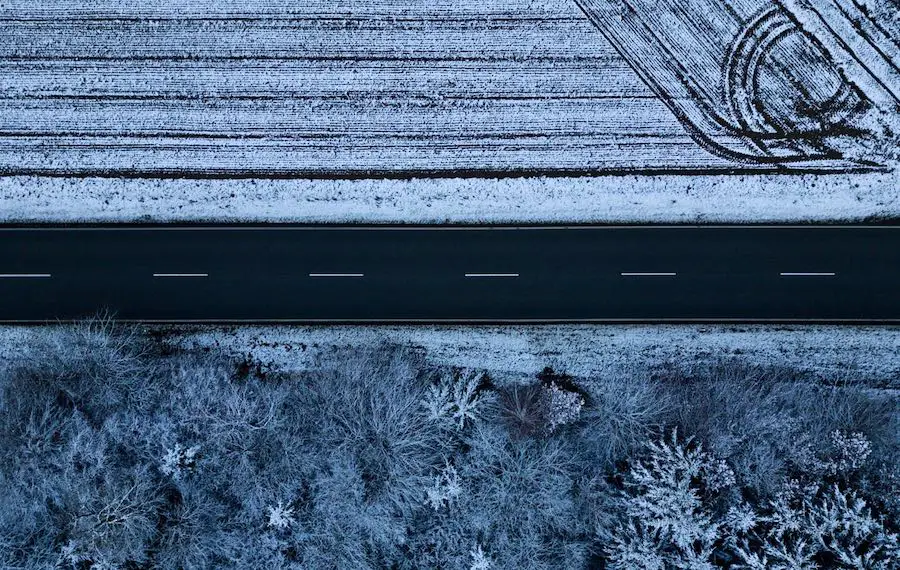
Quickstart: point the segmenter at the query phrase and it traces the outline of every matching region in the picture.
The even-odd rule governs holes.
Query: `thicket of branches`
[[[0,372],[0,568],[107,570],[238,568],[243,569],[526,569],[591,568],[662,569],[746,568],[751,569],[896,568],[900,444],[896,396],[858,386],[809,382],[775,368],[748,368],[729,361],[698,369],[621,370],[593,378],[572,378],[546,369],[529,382],[493,377],[478,371],[434,367],[413,351],[390,345],[344,352],[301,374],[278,375],[213,354],[167,353],[139,332],[102,320],[52,329]]]

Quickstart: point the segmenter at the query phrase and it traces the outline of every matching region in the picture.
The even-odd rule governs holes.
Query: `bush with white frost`
[[[736,551],[745,567],[751,570],[762,570],[772,568],[795,568],[800,569],[833,568],[880,570],[895,568],[900,559],[897,534],[886,530],[882,522],[873,517],[865,502],[852,491],[845,491],[834,485],[823,488],[816,484],[804,485],[793,482],[784,488],[768,506],[755,528],[747,534]]]
[[[199,446],[194,446],[187,448],[183,448],[180,444],[176,443],[174,447],[166,451],[162,458],[160,469],[162,473],[176,479],[182,478],[181,477],[194,471],[196,467],[199,456]]]
[[[670,407],[669,402],[670,398],[658,382],[650,381],[644,370],[634,371],[626,370],[609,377],[588,379],[583,386],[589,397],[589,401],[582,410],[580,420],[575,427],[578,450],[592,467],[604,470],[611,468],[616,462],[629,457],[662,428]]]
[[[858,470],[866,463],[872,452],[871,442],[861,433],[852,433],[848,434],[840,430],[834,430],[831,435],[831,441],[836,453],[834,457],[826,462],[826,470],[831,475],[839,475],[850,474]]]
[[[268,517],[267,526],[279,530],[284,530],[288,528],[296,522],[294,510],[289,506],[284,506],[280,500],[277,505],[268,509]]]
[[[575,390],[564,387],[551,379],[550,381],[526,385],[513,385],[501,389],[497,401],[500,411],[500,417],[514,436],[522,438],[551,436],[563,426],[575,423],[579,420],[586,403],[584,396]]]
[[[579,417],[585,402],[584,397],[576,392],[565,390],[552,381],[543,387],[541,395],[546,417],[547,431],[552,433],[562,426],[576,421]]]
[[[722,523],[717,521],[704,500],[705,496],[723,491],[734,482],[728,468],[707,454],[693,439],[679,440],[677,431],[673,431],[670,438],[648,443],[647,458],[636,462],[625,475],[625,493],[621,501],[624,520],[612,531],[607,551],[611,568],[674,568],[695,569],[712,568],[716,545],[722,537]]]
[[[457,471],[453,466],[448,464],[441,472],[440,474],[435,476],[433,485],[426,489],[426,503],[435,510],[439,510],[451,504],[461,495],[463,491]]]
[[[436,421],[447,420],[452,422],[458,430],[477,420],[484,399],[479,392],[479,387],[485,380],[485,374],[471,371],[457,371],[439,375],[438,380],[430,385],[422,402],[429,419]]]
[[[671,405],[667,420],[683,433],[696,436],[714,456],[727,460],[734,470],[739,485],[763,501],[770,499],[788,479],[807,473],[822,477],[827,476],[827,464],[840,460],[834,438],[836,430],[851,439],[854,433],[867,439],[873,453],[878,449],[887,454],[898,445],[896,433],[897,417],[895,398],[879,394],[851,384],[831,386],[796,378],[792,371],[758,366],[751,367],[726,360],[686,370],[675,370],[666,380]],[[866,453],[864,447],[854,451],[848,447],[843,451],[852,454]]]
[[[816,483],[802,484],[794,480],[782,487],[773,500],[756,510],[744,502],[733,506],[724,513],[716,512],[714,496],[734,485],[735,481],[727,465],[713,459],[690,439],[681,442],[674,432],[671,438],[649,444],[647,457],[636,462],[625,475],[625,490],[620,501],[622,520],[610,534],[600,528],[598,533],[605,541],[609,567],[625,569],[695,569],[712,568],[728,561],[733,567],[754,570],[783,569],[809,570],[828,568],[887,570],[900,562],[897,535],[886,528],[884,522],[875,518],[866,503],[853,491],[843,490],[836,484],[825,486]]]
[[[566,443],[557,439],[512,439],[505,430],[484,424],[478,426],[466,443],[470,446],[465,462],[457,465],[463,489],[453,508],[459,525],[473,541],[478,539],[483,547],[493,553],[498,568],[546,568],[577,567],[584,563],[587,553],[573,489],[575,485],[571,450]]]
[[[476,547],[470,552],[471,556],[471,561],[470,570],[491,570],[494,566],[494,561],[485,553],[480,545],[476,545]]]

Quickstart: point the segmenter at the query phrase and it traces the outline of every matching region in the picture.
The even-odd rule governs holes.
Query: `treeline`
[[[235,362],[220,354],[171,352],[141,332],[101,320],[49,329],[0,373],[0,568],[13,569],[141,570],[146,569],[571,569],[586,568],[663,569],[747,568],[752,569],[897,568],[900,462],[897,395],[860,386],[807,381],[776,367],[749,368],[730,361],[693,369],[689,363],[660,370],[629,369],[594,378],[573,378],[546,368],[527,381],[431,365],[416,351],[390,345],[344,351],[299,374],[282,374]]]

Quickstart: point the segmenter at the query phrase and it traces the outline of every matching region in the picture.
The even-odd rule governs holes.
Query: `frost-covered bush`
[[[668,407],[668,398],[657,383],[649,380],[642,370],[631,376],[626,370],[623,374],[608,378],[594,378],[586,380],[583,385],[589,397],[589,401],[582,412],[577,431],[577,446],[588,468],[609,469],[618,461],[628,458],[634,451],[641,448],[663,425]]]
[[[699,444],[689,439],[680,441],[675,430],[670,438],[648,443],[647,458],[635,462],[625,476],[625,492],[621,500],[623,519],[609,534],[609,542],[606,548],[611,569],[657,569],[672,568],[700,570],[713,567],[714,557],[718,543],[723,537],[723,523],[717,520],[709,506],[710,496],[723,491],[735,483],[729,468],[706,453]],[[603,537],[605,529],[597,533]]]
[[[183,570],[203,570],[216,567],[228,567],[227,561],[235,559],[234,550],[240,545],[230,534],[236,530],[228,505],[212,496],[208,487],[209,481],[182,480],[178,482],[177,489],[167,488],[162,496],[167,500],[161,515],[166,522],[159,530],[157,545],[153,553],[154,564],[151,568],[177,568]]]
[[[275,507],[268,507],[268,519],[267,526],[279,530],[286,530],[293,524],[296,522],[294,510],[291,506],[284,506],[280,500]]]
[[[491,570],[495,565],[494,561],[484,552],[480,545],[475,545],[477,546],[470,551],[471,559],[470,570]]]
[[[458,473],[454,466],[448,464],[441,472],[440,474],[435,476],[433,486],[426,488],[426,503],[436,511],[453,504],[463,492]]]
[[[59,399],[80,410],[89,421],[102,423],[104,414],[126,405],[137,405],[150,399],[155,391],[149,347],[137,327],[119,325],[107,315],[68,326],[50,329],[25,350],[22,364],[17,373],[21,381],[35,385],[29,390],[37,390],[36,397]]]
[[[501,419],[515,438],[523,438],[537,436],[545,432],[545,403],[542,397],[543,390],[539,384],[518,385],[514,385],[500,389],[498,403]]]
[[[311,481],[310,494],[306,501],[302,501],[296,510],[296,522],[281,551],[286,559],[294,558],[302,567],[340,570],[353,567],[362,570],[388,567],[397,556],[396,550],[405,542],[405,520],[399,516],[390,502],[371,498],[363,473],[347,450],[336,452]]]
[[[147,552],[156,534],[156,517],[162,505],[162,498],[156,481],[144,469],[131,470],[112,465],[108,461],[102,460],[96,464],[88,466],[78,477],[69,477],[60,501],[53,504],[49,514],[61,517],[60,537],[67,537],[59,552],[59,562],[74,567],[86,563],[120,569],[130,563],[147,562]]]
[[[755,509],[745,503],[734,504],[725,512],[716,508],[716,496],[734,485],[735,479],[728,465],[714,459],[692,440],[680,441],[674,433],[672,439],[649,444],[647,457],[636,462],[625,475],[624,490],[619,505],[621,519],[611,532],[604,528],[598,529],[611,568],[660,569],[703,569],[726,565],[753,570],[776,569],[812,570],[821,568],[888,569],[900,564],[900,549],[897,535],[886,527],[854,491],[842,490],[838,485],[804,484],[794,481],[784,484],[771,501]]]
[[[865,435],[858,432],[848,434],[840,430],[834,430],[831,435],[831,441],[835,451],[834,457],[825,463],[825,468],[830,475],[848,475],[860,469],[866,463],[872,452],[871,443]]]
[[[581,394],[563,388],[553,381],[542,387],[541,395],[546,418],[546,428],[548,432],[552,433],[562,426],[573,422],[579,419],[585,400]]]
[[[477,542],[494,561],[494,568],[572,568],[584,565],[587,549],[582,534],[573,492],[574,485],[571,449],[558,439],[512,439],[507,431],[490,424],[480,424],[466,443],[471,447],[457,467],[461,491],[442,522],[446,527],[458,529],[458,541],[448,559],[458,556],[465,562],[472,545]],[[440,559],[440,566],[456,567]]]
[[[62,431],[53,433],[50,446],[36,454],[31,451],[23,453],[22,447],[4,447],[0,452],[0,466],[6,494],[0,509],[0,529],[16,546],[0,554],[3,567],[54,567],[50,560],[73,568],[80,564],[106,564],[114,568],[122,567],[125,563],[146,561],[148,548],[156,533],[156,519],[162,505],[159,483],[147,467],[133,464],[118,442],[107,431],[97,430],[76,413]]]
[[[484,396],[480,392],[481,385],[487,381],[485,375],[476,371],[468,371],[452,370],[443,374],[439,374],[437,380],[430,385],[422,402],[429,419],[435,421],[451,421],[459,431],[479,418],[480,411],[484,404]]]
[[[278,408],[275,451],[243,496],[249,525],[255,512],[257,525],[265,528],[264,544],[270,555],[264,564],[289,567],[293,564],[309,568],[387,568],[400,558],[413,521],[421,513],[453,499],[455,479],[449,457],[459,434],[459,426],[470,423],[477,398],[467,387],[469,378],[447,385],[447,415],[431,414],[426,404],[431,377],[419,357],[410,351],[388,346],[373,350],[344,351],[309,372],[283,383],[288,395]],[[241,564],[257,564],[249,555]]]
[[[578,421],[586,401],[582,394],[552,381],[523,385],[515,384],[504,387],[499,391],[498,403],[501,419],[514,437],[539,437],[551,435],[563,426]]]
[[[400,513],[406,513],[421,506],[425,490],[431,483],[433,475],[445,465],[451,440],[445,424],[432,416],[421,403],[425,400],[425,380],[420,359],[407,350],[386,347],[381,350],[344,354],[342,362],[304,378],[293,403],[297,408],[298,420],[304,431],[302,437],[313,452],[326,457],[336,452],[346,453],[360,471],[365,485],[367,497],[385,501]],[[459,390],[468,403],[464,415],[454,418],[454,422],[473,413],[474,404],[467,387]]]
[[[900,549],[897,535],[887,530],[882,522],[873,517],[865,502],[852,491],[843,491],[836,485],[823,488],[814,484],[805,486],[792,482],[783,489],[769,505],[765,514],[758,518],[758,525],[742,540],[737,552],[746,569],[757,570],[777,568],[815,569],[819,568],[888,570],[900,564]]]
[[[733,467],[740,485],[761,497],[771,497],[789,477],[824,472],[826,463],[842,460],[834,456],[833,434],[837,432],[867,439],[873,448],[886,454],[898,445],[896,434],[896,408],[890,401],[868,394],[864,389],[853,386],[828,386],[796,378],[788,371],[761,367],[749,367],[726,361],[678,375],[665,383],[672,402],[670,421],[683,433],[695,436],[716,456],[726,459]]]
[[[163,474],[170,476],[174,479],[178,479],[187,474],[193,472],[196,468],[200,450],[199,446],[194,446],[187,448],[183,448],[180,444],[176,443],[174,447],[167,450],[163,456],[160,468]]]
[[[142,409],[155,388],[151,364],[147,362],[145,348],[133,329],[119,329],[106,319],[71,326],[48,329],[32,346],[23,347],[23,358],[0,371],[0,481],[4,482],[5,497],[0,503],[0,537],[11,546],[0,551],[0,567],[52,568],[56,565],[102,564],[118,568],[128,562],[146,561],[148,548],[156,533],[155,521],[161,505],[158,482],[149,466],[141,463],[130,445],[115,428],[129,408]],[[142,381],[147,391],[138,391]]]

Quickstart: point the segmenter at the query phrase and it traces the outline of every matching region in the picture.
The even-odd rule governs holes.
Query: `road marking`
[[[19,278],[50,278],[52,274],[0,274],[0,278],[16,279]]]
[[[186,273],[182,274],[166,273],[154,273],[152,277],[159,278],[204,278],[210,276],[206,273]]]
[[[620,276],[627,277],[654,277],[659,276],[672,277],[677,276],[677,273],[673,272],[622,272]]]
[[[516,278],[520,276],[518,273],[466,273],[464,277],[471,278]]]
[[[364,273],[310,273],[308,277],[317,278],[328,278],[332,277],[339,278],[360,278],[364,277]]]
[[[832,272],[782,272],[779,276],[786,277],[832,277],[836,276],[836,273]]]

